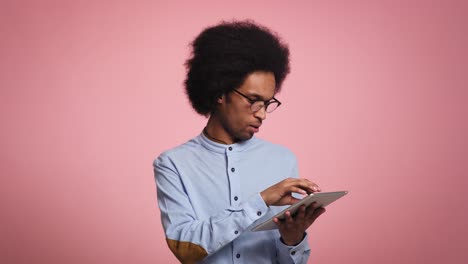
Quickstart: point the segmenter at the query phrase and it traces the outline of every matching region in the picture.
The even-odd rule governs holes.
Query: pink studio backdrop
[[[161,152],[186,141],[200,132],[206,121],[191,110],[183,92],[184,62],[189,54],[188,43],[205,27],[226,19],[252,18],[278,32],[291,45],[292,71],[278,97],[285,105],[268,117],[258,136],[288,146],[298,157],[301,176],[315,181],[325,190],[350,190],[349,195],[333,205],[309,230],[312,251],[309,263],[337,264],[342,263],[468,263],[468,210],[466,194],[468,167],[467,83],[468,11],[466,1],[326,1],[231,1],[224,3],[217,1],[7,1],[0,2],[0,114],[1,118],[0,147],[0,263],[177,263],[165,244],[157,206],[151,161]]]

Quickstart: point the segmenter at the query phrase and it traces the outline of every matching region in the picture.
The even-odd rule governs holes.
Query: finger
[[[294,224],[294,220],[293,219],[290,211],[287,211],[285,214],[285,223],[288,225],[292,225]]]
[[[326,209],[322,207],[318,207],[320,208],[315,209],[313,213],[313,217],[316,219],[317,218],[321,215],[326,212]]]
[[[273,220],[274,224],[275,223],[279,230],[283,230],[286,229],[286,219],[280,219],[275,217]]]
[[[298,210],[296,214],[293,216],[294,224],[297,226],[304,225],[302,224],[306,223],[306,207],[305,205],[301,205]]]
[[[288,181],[289,185],[297,187],[306,191],[307,192],[311,193],[312,192],[316,192],[320,191],[320,189],[317,184],[316,184],[312,182],[307,179],[292,179]]]
[[[297,202],[301,201],[301,199],[296,198],[292,196],[287,196],[289,197],[283,197],[282,202],[283,200],[283,204],[287,204],[289,205],[297,203]]]
[[[320,192],[321,190],[321,189],[316,183],[312,182],[310,182],[310,183],[312,187],[310,188],[314,191],[312,192]]]
[[[317,207],[317,202],[314,202],[308,206],[306,210],[306,217],[309,218],[312,216],[315,210],[318,206]]]
[[[314,187],[312,188],[316,191],[314,192],[321,192],[321,189],[317,184],[313,183]]]
[[[313,211],[313,213],[309,219],[309,225],[310,225],[315,222],[316,219],[326,211],[326,209],[322,207],[318,208]]]
[[[313,188],[315,186],[306,183],[296,182],[292,182],[289,184],[282,187],[284,188],[283,191],[285,193],[289,193],[293,192],[298,193],[305,195],[309,194],[315,191]]]
[[[294,218],[295,218],[295,221],[303,221],[305,217],[306,213],[306,207],[305,205],[301,205],[298,211],[298,212]]]
[[[273,217],[273,221],[279,228],[280,224],[280,221],[276,216],[274,219]]]
[[[293,192],[301,194],[306,195],[308,194],[306,190],[299,188],[296,186],[291,186],[289,189],[290,192]]]
[[[297,198],[291,196],[290,198],[291,204],[294,204],[301,201],[301,199],[297,199]]]
[[[309,226],[326,210],[318,205],[317,203],[312,203],[314,204],[307,209],[309,209],[306,214],[306,221],[308,226]],[[322,208],[323,210],[323,211],[321,210]]]

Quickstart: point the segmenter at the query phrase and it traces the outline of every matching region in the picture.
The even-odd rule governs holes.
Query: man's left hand
[[[303,240],[304,234],[306,230],[319,216],[325,212],[325,208],[317,207],[317,205],[315,202],[306,208],[305,205],[302,205],[297,212],[295,216],[292,216],[288,210],[285,214],[285,219],[281,220],[276,217],[273,221],[275,222],[279,229],[283,243],[289,246],[294,246],[298,244]]]

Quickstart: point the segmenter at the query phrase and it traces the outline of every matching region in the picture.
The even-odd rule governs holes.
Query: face
[[[217,116],[224,131],[229,135],[233,142],[235,142],[250,139],[259,129],[266,117],[265,107],[256,112],[252,112],[251,105],[247,99],[235,92],[230,92],[218,100],[219,106]],[[275,94],[276,83],[273,73],[257,71],[248,75],[243,84],[239,87],[236,90],[245,95],[252,100],[258,100],[267,101],[273,98]]]

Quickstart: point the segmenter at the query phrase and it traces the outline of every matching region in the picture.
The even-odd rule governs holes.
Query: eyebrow
[[[267,102],[271,101],[274,97],[274,96],[271,98],[267,100],[266,100],[261,96],[257,94],[253,93],[252,94],[248,93],[245,94],[249,97],[253,97],[254,99],[252,100],[258,101],[262,101]]]

